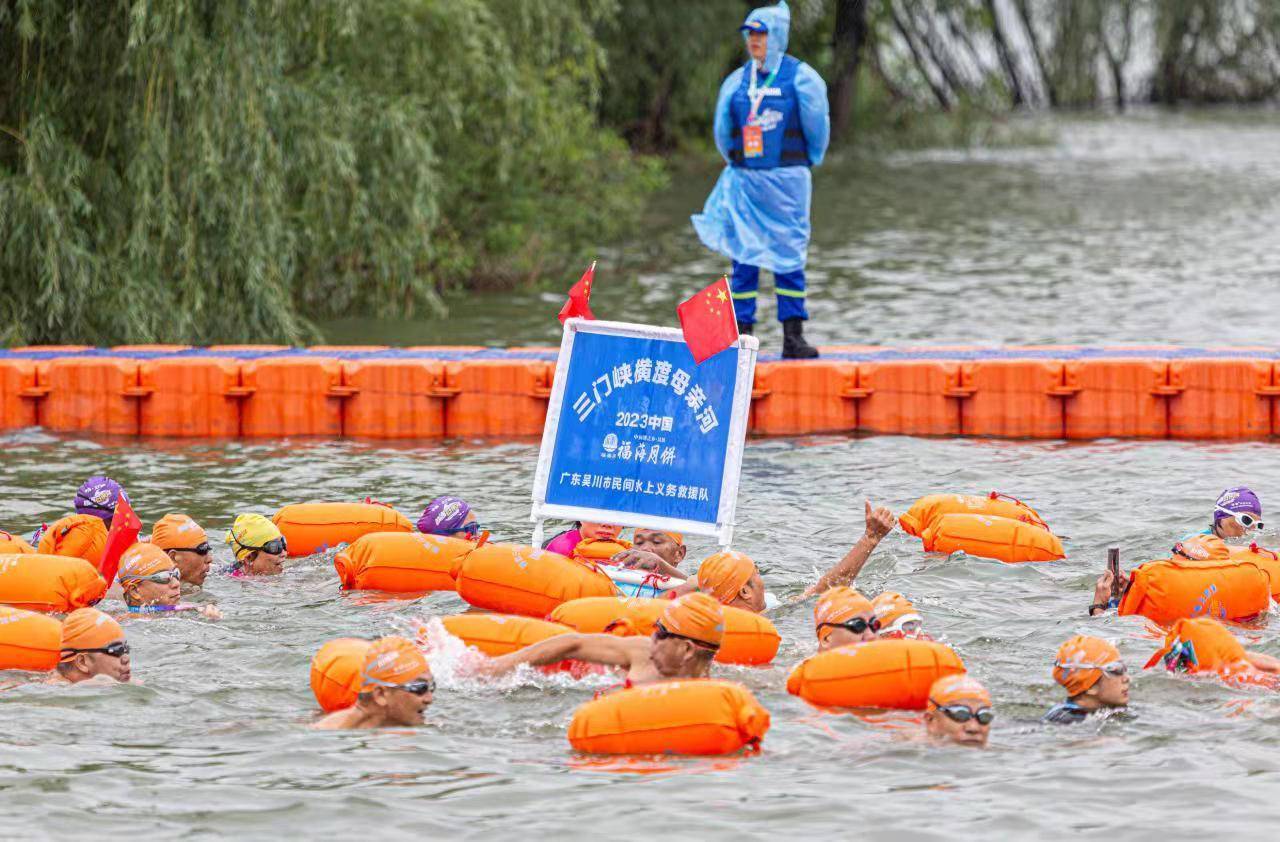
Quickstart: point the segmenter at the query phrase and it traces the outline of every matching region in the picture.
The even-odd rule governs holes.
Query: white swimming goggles
[[[1054,666],[1065,670],[1080,670],[1097,669],[1110,676],[1115,677],[1124,676],[1127,672],[1127,667],[1123,661],[1114,661],[1104,664],[1082,663],[1055,661]]]
[[[1262,530],[1265,526],[1259,517],[1247,512],[1235,512],[1220,506],[1216,506],[1215,511],[1226,515],[1240,523],[1244,528]]]
[[[913,613],[904,615],[896,620],[890,625],[882,627],[879,632],[881,636],[896,634],[907,636],[919,634],[923,628],[922,616]]]

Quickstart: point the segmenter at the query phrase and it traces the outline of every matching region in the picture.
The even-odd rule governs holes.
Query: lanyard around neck
[[[762,87],[757,88],[757,63],[753,60],[751,64],[751,75],[748,95],[751,105],[749,116],[749,122],[754,122],[766,91],[773,85],[780,67],[774,69],[765,80]]]

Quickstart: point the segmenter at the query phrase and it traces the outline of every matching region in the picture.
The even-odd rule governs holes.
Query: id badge
[[[744,157],[749,158],[759,157],[763,155],[764,150],[762,126],[754,125],[748,125],[743,127],[743,151]]]

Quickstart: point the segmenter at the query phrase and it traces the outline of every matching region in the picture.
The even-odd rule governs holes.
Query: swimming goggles
[[[830,626],[843,628],[855,634],[863,634],[869,627],[872,632],[879,632],[882,626],[879,620],[875,618],[867,619],[860,617],[855,617],[850,620],[840,623],[823,623],[819,625]]]
[[[482,525],[477,521],[473,521],[456,527],[439,527],[426,534],[445,536],[452,536],[459,532],[464,532],[469,539],[474,540],[478,536],[482,529]]]
[[[270,555],[283,555],[287,550],[287,543],[284,537],[275,538],[260,546],[252,546],[243,543],[233,535],[233,539],[241,548],[252,551],[262,551]]]
[[[692,643],[697,646],[713,651],[717,651],[721,648],[718,644],[714,644],[683,635],[677,634],[669,631],[659,622],[655,623],[653,636],[655,641],[660,641],[669,638],[681,639]]]
[[[1123,661],[1115,661],[1104,664],[1080,663],[1056,661],[1054,666],[1065,670],[1081,670],[1096,669],[1111,677],[1120,677],[1127,674],[1127,667]]]
[[[120,576],[121,582],[128,581],[141,581],[150,582],[162,585],[166,585],[173,581],[181,581],[180,571],[176,568],[171,569],[148,575],[126,575]]]
[[[191,552],[201,556],[206,556],[211,552],[211,548],[209,542],[204,542],[193,548],[174,548],[173,551],[180,552]]]
[[[62,652],[79,653],[102,653],[115,658],[121,658],[130,653],[130,647],[128,643],[124,641],[115,641],[104,647],[94,648],[84,648],[80,649],[74,648],[63,649]]]
[[[1250,513],[1244,512],[1235,512],[1220,506],[1216,506],[1214,511],[1224,514],[1240,523],[1244,528],[1261,530],[1265,527],[1263,521],[1258,517]]]
[[[365,682],[390,689],[402,690],[416,696],[433,695],[436,689],[436,683],[433,678],[425,679],[418,679],[402,684],[398,684],[374,678],[366,674],[362,677]]]
[[[990,706],[974,710],[964,705],[938,705],[934,702],[936,708],[952,720],[958,723],[964,723],[976,718],[980,725],[988,725],[995,719],[995,712]]]

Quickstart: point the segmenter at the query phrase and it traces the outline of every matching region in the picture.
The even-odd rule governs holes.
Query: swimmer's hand
[[[207,619],[216,621],[223,619],[223,613],[214,605],[202,605],[197,610],[199,614]]]
[[[1114,575],[1109,568],[1097,580],[1090,610],[1090,616],[1095,616],[1105,612],[1105,607],[1110,604]]]
[[[1246,658],[1252,666],[1264,672],[1276,674],[1280,674],[1280,659],[1263,653],[1246,652]]]
[[[684,579],[688,576],[655,554],[644,550],[628,549],[614,555],[610,560],[615,564],[631,569],[650,571],[664,576]]]
[[[877,543],[892,531],[896,523],[896,519],[893,513],[889,508],[881,506],[873,508],[869,500],[865,500],[865,536],[871,540]]]

